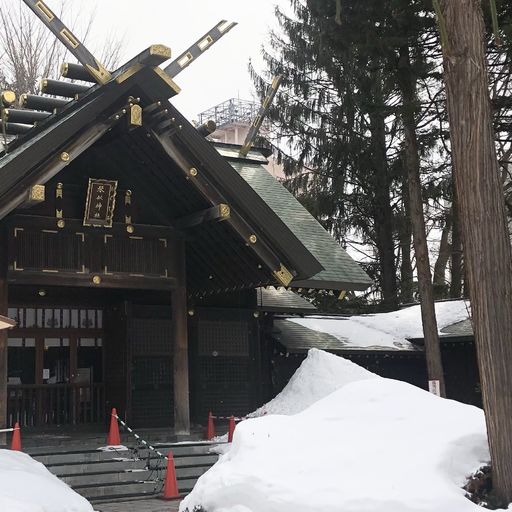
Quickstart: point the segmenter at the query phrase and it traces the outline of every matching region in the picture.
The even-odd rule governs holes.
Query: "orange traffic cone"
[[[215,431],[214,420],[212,412],[209,412],[208,417],[207,431],[207,435],[206,436],[207,440],[212,440],[215,436]]]
[[[20,451],[22,451],[21,440],[20,427],[18,422],[16,422],[14,428],[12,439],[11,448],[11,450]]]
[[[234,416],[230,416],[229,421],[228,440],[228,442],[232,442],[235,429],[235,420]]]
[[[179,493],[176,476],[176,474],[172,451],[169,451],[167,458],[167,468],[164,485],[162,499],[166,500],[170,500],[180,498]]]
[[[116,408],[113,408],[111,414],[111,418],[109,431],[107,439],[107,445],[112,446],[121,444]]]

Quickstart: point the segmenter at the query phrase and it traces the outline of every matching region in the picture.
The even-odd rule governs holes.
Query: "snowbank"
[[[339,339],[344,346],[348,345],[352,348],[413,349],[413,345],[406,340],[423,337],[420,305],[416,305],[396,311],[371,315],[360,315],[348,317],[324,317],[318,316],[303,318],[291,318],[287,320],[296,323],[313,330],[329,334]],[[468,318],[469,302],[459,300],[440,302],[435,303],[436,317],[439,331],[448,326]]]
[[[275,414],[292,415],[302,411],[314,403],[349,383],[358,380],[380,377],[348,360],[317,349],[310,349],[306,358],[278,396],[248,416],[257,417],[269,414]]]
[[[340,388],[296,415],[269,415],[244,421],[237,426],[231,449],[206,473],[200,478],[191,494],[181,504],[180,511],[191,510],[200,505],[210,512],[481,512],[481,508],[466,499],[461,488],[468,475],[489,459],[483,412],[477,408],[441,398],[406,383],[385,378],[368,378],[364,370],[354,370],[355,381],[349,382],[350,375]],[[299,396],[290,392],[290,400],[296,400]],[[306,380],[313,381],[313,375],[307,375]]]
[[[92,512],[93,508],[87,500],[76,493],[63,482],[53,475],[40,463],[34,460],[28,454],[7,450],[0,450],[0,511],[4,512]]]

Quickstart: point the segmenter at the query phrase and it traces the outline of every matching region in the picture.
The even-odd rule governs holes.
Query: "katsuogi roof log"
[[[60,69],[61,76],[73,80],[78,80],[95,83],[94,79],[88,70],[84,66],[80,64],[71,63],[63,62]]]
[[[216,125],[215,121],[211,120],[209,120],[197,127],[197,131],[202,135],[205,137],[212,133],[216,130]]]
[[[13,135],[21,135],[26,133],[33,128],[33,125],[24,124],[16,123],[5,123],[5,130],[6,134]]]
[[[9,106],[15,103],[16,99],[16,96],[14,92],[9,90],[5,90],[0,92],[0,106],[8,107]]]
[[[20,96],[19,103],[20,107],[25,108],[44,111],[52,113],[56,109],[61,108],[68,104],[70,100],[66,99],[57,98],[38,95],[28,94],[23,94]]]
[[[23,109],[13,109],[9,108],[4,110],[4,119],[9,122],[15,123],[32,124],[38,121],[40,121],[46,118],[50,115],[48,112],[41,112],[33,110]]]
[[[45,78],[41,80],[40,88],[42,93],[67,97],[73,98],[77,95],[85,92],[90,89],[90,86],[78,84],[74,83],[55,80]]]

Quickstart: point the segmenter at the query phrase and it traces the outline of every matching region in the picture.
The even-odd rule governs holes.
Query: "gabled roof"
[[[324,269],[307,279],[294,279],[291,283],[295,287],[329,289],[336,290],[365,290],[373,282],[362,269],[343,249],[309,212],[302,206],[298,200],[263,167],[262,163],[267,163],[262,154],[249,155],[251,160],[243,159],[230,160],[231,165],[237,170],[244,179],[274,211],[315,257]],[[226,149],[221,150],[227,155]]]
[[[310,313],[318,311],[316,307],[304,298],[290,290],[287,290],[281,287],[279,288],[269,287],[267,288],[261,287],[256,290],[257,294],[257,305],[259,309],[269,312],[282,313],[293,313],[297,314],[306,312]]]
[[[166,99],[178,93],[179,89],[159,67],[144,64],[142,58],[137,57],[113,74],[113,79],[104,85],[95,85],[55,114],[50,116],[9,146],[9,152],[0,157],[0,219],[24,202],[27,190],[34,185],[46,183],[103,137],[117,123],[129,96],[140,97],[140,105],[152,111],[145,118],[143,127],[126,136],[129,145],[132,139],[147,155],[157,153],[169,162],[167,166],[162,163],[152,171],[165,181],[173,173],[179,173],[203,200],[212,205],[227,203],[232,211],[227,224],[232,232],[236,233],[245,253],[252,251],[257,259],[265,264],[267,271],[256,271],[257,277],[253,282],[244,282],[244,286],[275,283],[272,274],[286,280],[293,277],[297,286],[343,289],[365,289],[371,281],[291,194],[257,164],[246,164],[241,161],[229,163]],[[237,277],[226,276],[223,285],[211,286],[217,291],[227,291]],[[203,264],[207,267],[209,259],[202,256]],[[205,248],[198,247],[197,255]],[[219,233],[228,229],[223,227]],[[244,256],[238,257],[243,262]]]

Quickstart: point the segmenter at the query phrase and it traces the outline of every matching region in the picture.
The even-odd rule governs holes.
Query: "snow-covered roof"
[[[280,321],[277,325],[290,334],[285,334],[285,338],[290,338],[293,329],[288,328],[288,323],[297,324],[311,331],[326,334],[319,341],[317,336],[311,333],[312,344],[304,349],[315,347],[327,350],[342,350],[346,349],[361,350],[418,350],[409,340],[423,337],[420,305],[415,305],[397,311],[368,315],[360,315],[347,317],[333,316],[310,316],[306,318],[292,318]],[[438,302],[435,304],[437,323],[440,336],[453,335],[448,329],[455,324],[469,320],[469,302],[462,300]]]

